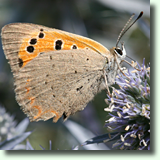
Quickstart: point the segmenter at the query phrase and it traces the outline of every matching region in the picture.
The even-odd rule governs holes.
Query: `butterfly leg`
[[[107,92],[108,90],[108,94],[111,98],[111,95],[108,84],[106,76],[106,72],[104,70],[104,77],[106,86]]]
[[[131,63],[125,60],[122,60],[125,62],[138,71],[140,71],[140,69],[136,68],[137,64],[136,62],[132,61]]]
[[[127,78],[129,79],[129,78],[123,71],[120,67],[120,66],[117,60],[117,57],[115,57],[115,58],[118,68],[123,75]]]

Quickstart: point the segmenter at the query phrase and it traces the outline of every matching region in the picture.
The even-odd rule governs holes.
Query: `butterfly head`
[[[113,51],[115,56],[117,56],[118,59],[124,59],[126,56],[126,51],[124,45],[124,43],[121,43],[121,48],[117,46],[118,47],[113,47]]]
[[[124,45],[124,43],[121,43],[121,49],[119,46],[111,48],[110,51],[110,52],[113,56],[116,62],[117,61],[118,63],[122,63],[120,62],[125,59],[126,55],[126,51]]]

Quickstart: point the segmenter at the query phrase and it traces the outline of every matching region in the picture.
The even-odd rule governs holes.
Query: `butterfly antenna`
[[[123,36],[135,22],[140,18],[141,18],[142,14],[143,16],[143,11],[141,11],[139,15],[130,25],[126,30],[126,26],[127,27],[129,23],[135,15],[134,12],[127,22],[121,31],[119,35],[117,40],[116,47],[116,49],[120,40]]]
[[[135,61],[135,60],[127,55],[126,56],[126,57],[134,61]]]

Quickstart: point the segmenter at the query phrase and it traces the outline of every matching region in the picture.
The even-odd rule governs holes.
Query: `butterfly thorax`
[[[106,77],[108,85],[110,85],[114,83],[116,75],[118,74],[120,70],[119,69],[121,68],[121,64],[125,58],[126,56],[126,52],[123,44],[122,43],[122,48],[117,47],[113,47],[110,49],[110,53],[108,57],[106,57],[106,63],[104,67],[105,73],[106,73]]]

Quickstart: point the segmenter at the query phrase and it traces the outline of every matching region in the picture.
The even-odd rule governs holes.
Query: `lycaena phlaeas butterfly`
[[[126,56],[126,54],[123,43],[121,48],[118,47],[119,40],[123,35],[135,22],[138,19],[142,16],[143,12],[141,12],[137,19],[126,29],[126,28],[133,15],[126,24],[120,34],[116,46],[109,50],[102,45],[95,41],[81,36],[59,30],[46,27],[39,25],[24,23],[15,23],[7,25],[2,28],[2,41],[4,52],[10,64],[14,77],[15,92],[17,101],[31,121],[47,120],[53,117],[53,122],[56,122],[63,114],[64,120],[76,112],[84,109],[88,102],[92,100],[97,93],[114,83],[115,77],[120,69],[120,64]]]

